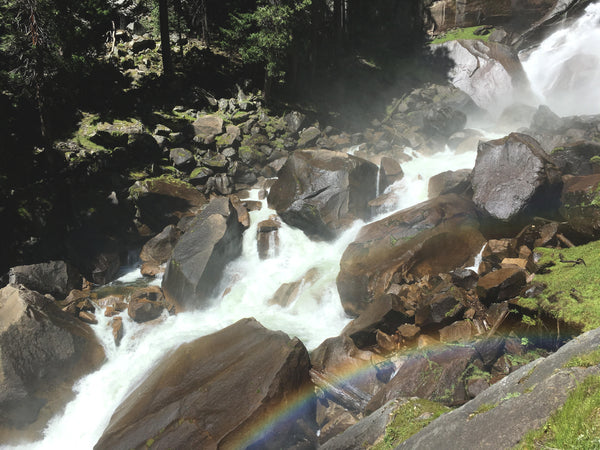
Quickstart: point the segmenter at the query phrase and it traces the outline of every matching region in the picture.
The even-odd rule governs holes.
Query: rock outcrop
[[[298,339],[290,340],[284,333],[269,331],[253,319],[244,319],[218,332],[183,345],[160,362],[150,375],[119,407],[95,449],[140,448],[150,441],[158,448],[244,448],[249,445],[267,449],[288,448],[301,442],[315,446],[316,442],[314,419],[308,407],[296,409],[293,418],[273,428],[266,427],[270,420],[296,406],[295,401],[306,396],[310,389],[308,352]]]
[[[347,314],[357,316],[372,302],[384,294],[392,282],[400,282],[407,276],[419,277],[450,271],[472,260],[483,244],[484,238],[478,230],[477,214],[474,206],[470,201],[451,193],[420,204],[363,227],[355,240],[345,251],[340,262],[340,272],[337,278],[337,285],[342,303]]]
[[[344,153],[326,150],[303,150],[294,152],[288,159],[278,174],[278,179],[272,187],[268,197],[269,206],[276,210],[283,221],[302,230],[310,237],[329,240],[335,237],[355,219],[368,219],[370,215],[369,201],[375,197],[376,193],[377,166],[365,160]]]
[[[52,415],[59,412],[70,398],[70,388],[77,379],[99,367],[106,357],[103,350],[89,326],[60,310],[55,302],[34,291],[29,290],[22,286],[9,285],[0,290],[0,437],[10,428],[18,428],[25,432],[39,432]]]
[[[68,295],[71,290],[82,288],[82,280],[81,276],[76,269],[69,264],[62,261],[48,261],[50,262],[23,266],[17,266],[10,269],[9,274],[9,283],[15,285],[20,284],[24,285],[28,289],[37,291],[42,294],[48,293],[56,297],[63,299]]]
[[[440,417],[396,448],[401,449],[428,448],[448,448],[465,450],[487,448],[509,449],[514,447],[528,431],[542,426],[553,412],[563,405],[570,391],[582,380],[590,375],[598,375],[600,371],[599,366],[565,368],[564,366],[572,357],[595,351],[600,344],[600,328],[580,336],[562,347],[555,353],[544,359],[540,358],[516,371],[492,386],[461,407]]]
[[[165,176],[156,178],[152,178],[137,182],[129,190],[137,208],[139,221],[155,233],[160,233],[166,226],[177,223],[183,216],[196,214],[207,202],[205,196],[191,185],[175,178]]]
[[[495,219],[507,222],[518,222],[529,218],[536,213],[552,216],[558,207],[557,202],[562,183],[558,169],[536,140],[524,134],[512,133],[504,138],[487,142],[481,142],[478,148],[477,159],[472,174],[473,201],[480,208]]]
[[[238,214],[229,197],[219,197],[212,200],[202,212],[191,222],[173,250],[172,256],[168,263],[162,283],[162,287],[165,297],[169,303],[175,304],[178,310],[200,307],[207,301],[221,278],[223,269],[226,264],[241,254],[242,246],[242,234],[245,228],[238,220]]]

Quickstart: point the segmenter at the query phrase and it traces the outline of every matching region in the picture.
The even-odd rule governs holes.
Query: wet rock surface
[[[337,278],[337,284],[343,306],[347,314],[357,316],[372,302],[384,294],[391,284],[394,277],[401,279],[411,274],[417,277],[453,270],[474,257],[482,246],[484,240],[478,229],[478,220],[474,205],[469,201],[453,194],[449,194],[420,204],[363,227],[356,239],[345,251],[340,262],[340,272]]]
[[[278,179],[272,187],[268,197],[269,206],[277,211],[282,220],[290,225],[301,229],[310,237],[330,240],[335,237],[355,219],[367,219],[370,215],[369,201],[375,197],[376,187],[377,166],[369,162],[344,153],[325,150],[305,150],[294,152],[279,172]]]
[[[514,133],[502,139],[481,143],[478,148],[477,160],[472,173],[473,200],[475,204],[495,219],[506,221],[518,221],[536,212],[551,211],[556,203],[557,195],[562,185],[558,169],[536,140],[526,135]]]
[[[244,319],[216,333],[183,345],[164,359],[136,391],[132,392],[115,413],[95,449],[143,447],[150,438],[154,444],[161,447],[230,448],[253,444],[265,448],[288,448],[299,443],[316,445],[314,417],[308,409],[303,410],[274,435],[267,429],[255,436],[249,430],[262,429],[265,418],[290,406],[298,396],[303,396],[310,387],[308,374],[309,366],[308,352],[298,339],[291,340],[282,332],[269,331],[252,319]]]
[[[50,417],[60,411],[71,397],[70,389],[76,380],[99,367],[105,357],[104,351],[89,326],[60,310],[54,302],[34,291],[29,290],[22,286],[9,285],[0,290],[0,377],[2,381],[0,388],[0,436],[10,436],[10,430],[16,428],[35,434],[41,431]]]
[[[178,310],[199,307],[210,298],[212,291],[217,285],[225,265],[230,261],[241,254],[242,234],[244,227],[239,221],[237,212],[228,197],[221,197],[215,199],[196,217],[191,222],[173,250],[172,256],[168,263],[162,283],[162,288],[167,301],[177,306]]]

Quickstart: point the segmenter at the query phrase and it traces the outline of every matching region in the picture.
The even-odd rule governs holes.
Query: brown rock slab
[[[111,326],[112,330],[113,338],[116,346],[119,346],[124,334],[123,322],[121,317],[114,317],[111,322]]]
[[[34,291],[29,290],[22,286],[9,286],[0,289],[0,381],[0,436],[12,428],[13,435],[23,432],[22,438],[34,435],[42,430],[49,418],[60,411],[71,398],[71,386],[80,377],[98,368],[105,358],[103,348],[98,342],[91,327],[59,309],[55,302]]]
[[[243,226],[239,221],[237,212],[228,197],[217,197],[192,221],[174,249],[171,258],[168,263],[162,283],[163,292],[168,302],[175,305],[178,310],[200,306],[207,301],[221,278],[223,270],[226,264],[241,254]]]
[[[357,316],[373,301],[385,293],[394,281],[395,276],[401,280],[408,275],[417,278],[450,271],[468,262],[472,262],[485,241],[478,229],[477,215],[473,203],[454,194],[448,194],[391,215],[386,218],[363,227],[354,242],[347,247],[340,261],[340,272],[337,278],[337,285],[342,303],[347,314]]]
[[[487,305],[509,299],[519,295],[526,282],[526,273],[523,269],[517,268],[503,268],[485,275],[479,279],[476,289],[477,294],[481,302]]]
[[[160,233],[148,241],[143,247],[140,254],[140,258],[142,261],[152,263],[156,266],[167,262],[171,255],[173,249],[181,234],[179,230],[173,225],[167,225]]]
[[[244,319],[220,331],[183,345],[162,360],[149,376],[118,408],[95,449],[134,448],[144,447],[150,438],[156,448],[199,448],[208,449],[245,447],[252,444],[264,449],[289,448],[301,441],[316,443],[314,409],[299,410],[297,416],[275,429],[267,428],[258,438],[252,438],[252,431],[263,428],[266,419],[294,404],[295,400],[312,389],[308,373],[310,365],[307,351],[298,339],[291,340],[285,333],[267,330],[253,319]]]

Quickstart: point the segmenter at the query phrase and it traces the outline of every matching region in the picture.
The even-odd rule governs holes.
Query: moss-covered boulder
[[[532,289],[530,297],[520,297],[516,302],[519,306],[524,307],[531,311],[531,315],[548,315],[557,319],[563,323],[563,328],[570,328],[576,330],[590,330],[600,326],[600,305],[597,300],[600,289],[600,241],[594,241],[585,245],[562,249],[544,248],[536,248],[535,252],[541,255],[537,265],[545,269],[536,274],[533,282],[538,289]]]

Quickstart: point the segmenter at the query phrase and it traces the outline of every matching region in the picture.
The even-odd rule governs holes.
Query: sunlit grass
[[[539,449],[566,449],[589,450],[600,448],[600,376],[591,376],[584,380],[569,396],[563,407],[552,416],[544,426],[527,434],[521,443],[516,448],[520,450]]]
[[[542,255],[538,264],[542,265],[552,262],[556,265],[549,267],[549,273],[536,274],[534,282],[544,283],[548,286],[537,298],[522,298],[518,300],[519,305],[532,310],[542,310],[563,321],[573,326],[580,327],[585,331],[600,327],[600,240],[581,246],[565,249],[538,248],[534,250]],[[585,263],[576,264],[559,262],[561,254],[564,260],[576,261],[581,258]]]
[[[479,26],[472,27],[462,28],[457,28],[449,31],[435,38],[430,44],[439,44],[450,41],[463,39],[466,40],[471,40],[475,39],[484,41],[488,41],[489,37],[489,33],[484,35],[475,35],[474,32],[478,29],[482,27]]]

